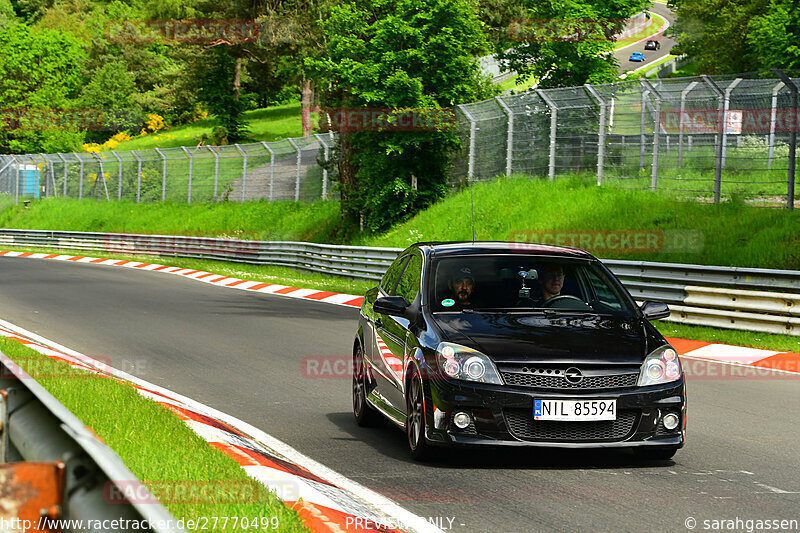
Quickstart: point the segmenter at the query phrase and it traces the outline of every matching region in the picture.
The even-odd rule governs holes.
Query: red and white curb
[[[140,379],[0,319],[0,335],[24,344],[42,354],[83,370],[130,383],[143,396],[153,400],[179,417],[196,433],[212,446],[235,460],[247,474],[274,492],[288,507],[296,510],[306,526],[313,531],[336,533],[354,531],[361,533],[385,533],[406,531],[413,533],[442,532],[430,522],[409,512],[390,500],[343,476],[295,450],[286,444],[247,423],[169,390]]]
[[[352,307],[360,307],[364,296],[351,295],[313,289],[301,288],[235,278],[199,270],[168,266],[152,263],[68,255],[12,251],[0,251],[0,256],[64,261],[121,267],[160,272],[178,275],[206,283],[238,289],[278,295]]]
[[[730,365],[748,367],[755,369],[763,369],[777,373],[794,374],[800,374],[800,353],[760,349],[700,341],[671,338],[666,339],[683,358],[723,363]]]

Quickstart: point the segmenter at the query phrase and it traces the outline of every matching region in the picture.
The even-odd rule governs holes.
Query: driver
[[[452,297],[458,307],[473,307],[472,297],[475,286],[475,280],[469,267],[465,266],[454,271],[451,275],[448,284]]]
[[[556,296],[559,296],[564,284],[564,274],[562,266],[557,264],[543,264],[539,270],[539,280],[542,294],[541,303],[544,303]]]

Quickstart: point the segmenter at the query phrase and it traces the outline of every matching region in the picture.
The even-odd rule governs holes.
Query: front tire
[[[360,344],[354,352],[353,357],[352,396],[353,402],[353,413],[357,424],[362,427],[370,427],[375,425],[379,419],[379,415],[368,403],[366,397],[366,371]]]
[[[407,409],[406,424],[406,431],[409,448],[412,458],[418,461],[424,461],[430,459],[433,452],[432,447],[426,442],[424,399],[424,390],[422,380],[418,371],[414,370],[410,380],[406,396],[406,405]]]

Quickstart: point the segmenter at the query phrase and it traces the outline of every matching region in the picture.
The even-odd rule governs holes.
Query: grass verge
[[[659,15],[651,12],[651,17],[650,22],[644,29],[629,37],[616,42],[614,46],[614,50],[618,50],[643,39],[651,36],[657,33],[660,27],[666,23],[665,19]]]
[[[245,517],[249,519],[278,518],[280,532],[307,532],[296,512],[287,507],[273,494],[249,477],[233,459],[211,447],[174,415],[154,402],[142,396],[130,385],[75,369],[65,363],[51,359],[15,341],[0,336],[0,349],[44,387],[113,449],[128,467],[155,495],[177,493],[179,487],[192,487],[197,492],[204,491],[200,502],[161,501],[176,518],[194,519],[213,516]],[[231,522],[226,528],[214,528],[220,531],[238,531]],[[244,492],[247,496],[237,501],[230,495]]]

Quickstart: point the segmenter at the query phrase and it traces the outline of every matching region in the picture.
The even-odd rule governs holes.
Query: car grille
[[[502,378],[507,385],[541,389],[595,390],[602,389],[612,389],[633,387],[637,384],[639,373],[610,374],[591,376],[584,376],[581,382],[576,384],[570,383],[565,379],[564,371],[560,369],[528,368],[523,368],[521,372],[501,372]]]
[[[535,441],[593,442],[606,441],[620,441],[625,439],[633,432],[638,416],[638,411],[623,410],[619,412],[617,420],[613,421],[598,421],[576,422],[554,421],[537,421],[533,419],[532,410],[524,409],[508,409],[503,412],[507,428],[512,435],[520,440]]]

